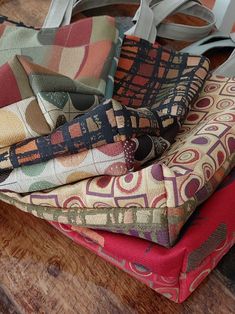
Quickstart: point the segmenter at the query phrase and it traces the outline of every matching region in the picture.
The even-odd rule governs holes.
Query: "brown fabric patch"
[[[46,121],[44,116],[41,111],[39,106],[36,100],[32,100],[30,104],[28,106],[25,113],[26,120],[29,125],[33,131],[39,134],[44,135],[49,134],[51,131],[49,126]]]
[[[190,254],[189,253],[188,259],[188,263],[187,267],[186,272],[190,272],[197,268],[203,261],[206,258],[214,251],[215,251],[217,247],[221,245],[226,239],[227,232],[227,228],[226,224],[220,224],[217,228],[208,238],[201,246]]]

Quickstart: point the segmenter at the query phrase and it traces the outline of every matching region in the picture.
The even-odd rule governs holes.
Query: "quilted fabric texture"
[[[211,76],[207,81],[199,98],[194,104],[181,129],[181,133],[177,136],[176,143],[172,145],[171,149],[164,154],[160,161],[155,162],[141,170],[119,177],[103,176],[85,180],[46,192],[35,192],[28,195],[22,195],[9,192],[1,193],[1,198],[7,202],[14,204],[21,209],[47,220],[113,231],[120,232],[147,239],[165,246],[172,246],[176,241],[180,230],[197,206],[208,198],[225,176],[234,167],[235,137],[234,111],[235,105],[234,79]]]
[[[111,97],[113,89],[113,77],[116,70],[122,37],[115,19],[105,16],[83,19],[71,25],[56,29],[49,29],[37,30],[11,26],[4,24],[0,25],[0,81],[2,88],[0,99],[0,147],[8,146],[23,140],[51,133],[55,128],[94,107],[105,97]]]
[[[173,301],[180,303],[184,301],[210,273],[221,259],[235,243],[235,217],[234,213],[235,203],[234,193],[235,185],[235,170],[227,177],[223,185],[190,219],[185,227],[180,240],[173,248],[168,249],[155,245],[151,242],[123,235],[114,234],[107,232],[60,224],[56,223],[52,223],[56,228],[69,237],[77,243],[87,248],[104,259],[118,267],[137,279],[143,282],[157,292],[163,295]]]

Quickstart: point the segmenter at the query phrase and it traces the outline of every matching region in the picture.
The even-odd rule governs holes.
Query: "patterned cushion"
[[[137,170],[149,159],[151,159],[157,155],[161,155],[163,146],[154,145],[153,150],[153,141],[154,137],[148,136],[144,136],[131,141],[112,143],[101,146],[70,155],[57,157],[45,162],[41,162],[37,164],[20,167],[0,173],[0,190],[5,190],[23,193],[43,190],[71,183],[96,176],[101,175],[120,176],[128,173],[132,167]],[[135,151],[135,159],[129,155],[131,151]],[[144,154],[143,146],[148,151]],[[155,142],[159,143],[159,137],[157,137]]]
[[[151,242],[123,235],[113,234],[108,232],[95,230],[56,223],[52,223],[55,227],[74,241],[79,244],[87,248],[104,259],[113,264],[147,285],[159,293],[173,301],[181,303],[189,296],[208,275],[222,258],[235,243],[235,217],[234,213],[235,203],[234,193],[235,185],[235,169],[223,184],[223,185],[189,220],[181,234],[180,240],[174,248],[168,249],[159,246]]]
[[[222,77],[210,76],[207,81],[199,98],[194,104],[176,140],[169,151],[165,152],[162,158],[139,171],[133,172],[120,177],[105,176],[88,179],[69,185],[64,186],[50,191],[36,192],[26,195],[22,195],[10,192],[2,193],[0,197],[7,202],[14,204],[21,209],[44,219],[77,225],[125,233],[147,239],[165,246],[172,246],[176,241],[182,227],[198,205],[208,198],[234,165],[235,161],[234,155],[235,149],[235,101],[234,80]]]

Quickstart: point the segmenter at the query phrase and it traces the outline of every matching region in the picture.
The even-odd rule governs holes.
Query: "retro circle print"
[[[229,108],[234,106],[234,102],[233,100],[228,98],[229,99],[223,99],[218,102],[216,106],[218,110],[222,110],[229,109]]]
[[[142,171],[137,171],[139,172],[131,173],[126,174],[128,175],[122,176],[117,178],[117,186],[120,191],[125,193],[130,194],[138,191],[139,188],[142,182]]]
[[[194,175],[189,175],[188,179],[184,181],[180,188],[180,192],[181,196],[184,201],[188,201],[190,198],[194,197],[196,192],[203,186],[203,181],[201,177]]]
[[[85,207],[85,204],[82,199],[78,196],[74,196],[76,195],[72,196],[66,199],[63,204],[63,208],[72,208],[74,207],[81,208]]]
[[[231,113],[225,113],[227,114],[222,114],[214,118],[214,121],[221,122],[229,123],[230,122],[234,122],[235,120],[235,115]]]
[[[196,110],[197,109],[203,111],[208,111],[209,108],[213,106],[214,102],[214,98],[210,96],[206,96],[206,97],[199,98],[194,105],[194,108],[192,109]]]
[[[152,272],[144,266],[136,263],[133,263],[129,262],[129,266],[132,272],[133,272],[137,275],[143,277],[148,277],[152,275]]]
[[[190,164],[194,163],[200,159],[200,155],[199,151],[198,151],[194,149],[186,149],[186,150],[177,155],[173,160],[173,163],[176,164]]]

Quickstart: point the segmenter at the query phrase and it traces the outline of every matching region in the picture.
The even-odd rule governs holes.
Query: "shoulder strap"
[[[71,18],[73,14],[95,8],[104,7],[102,6],[117,4],[139,4],[141,0],[83,0],[52,0],[49,9],[48,13],[43,24],[42,28],[52,28],[70,24]]]
[[[121,0],[79,0],[75,2],[74,12],[80,12],[89,9],[99,7],[110,4],[126,3],[140,3],[140,5],[133,20],[136,22],[135,26],[130,30],[127,33],[146,39],[151,42],[155,42],[156,35],[160,37],[178,40],[191,41],[195,41],[208,35],[212,30],[215,25],[215,17],[212,11],[201,4],[199,0],[147,0],[143,1],[129,0],[125,1]],[[200,27],[173,23],[164,23],[165,18],[175,13],[183,13],[190,16],[198,17],[206,22],[206,25]]]
[[[225,35],[229,35],[235,22],[235,1],[233,0],[216,0],[213,10],[213,12],[216,18],[216,26],[220,33],[224,34]]]
[[[228,77],[234,78],[235,76],[235,48],[234,50],[230,56],[225,63],[224,63],[216,69],[213,73],[217,75]]]
[[[207,8],[201,5],[199,1],[177,0],[165,0],[155,4],[152,8],[154,13],[155,23],[157,30],[157,36],[166,38],[170,39],[188,41],[195,41],[208,35],[212,30],[214,26],[216,21],[213,13]],[[205,21],[207,24],[203,26],[197,26],[187,25],[172,23],[168,23],[164,22],[165,18],[175,13],[184,13],[185,15],[197,17]]]
[[[46,17],[43,25],[42,28],[54,28],[63,25],[70,24],[71,17],[72,15],[73,7],[76,1],[74,0],[52,0],[49,9],[48,13]]]
[[[235,18],[234,14],[235,10],[235,0],[216,0],[215,5],[213,9],[214,14],[216,18],[216,24],[217,30],[208,36],[202,39],[195,42],[181,51],[199,55],[204,53],[209,50],[218,47],[235,47],[235,42],[233,33],[231,35],[232,28],[235,22]]]
[[[140,4],[140,0],[75,0],[74,9],[73,13],[75,14],[79,12],[82,12],[88,10],[106,6],[110,5],[121,4],[134,4],[138,5]]]
[[[155,41],[156,36],[177,40],[194,41],[207,36],[212,30],[215,24],[214,14],[207,8],[202,5],[199,0],[63,0],[53,0],[46,20],[52,23],[44,23],[44,27],[50,25],[56,26],[64,25],[69,22],[69,17],[65,20],[62,16],[63,11],[68,17],[71,12],[71,2],[73,7],[73,14],[87,10],[114,4],[139,4],[139,7],[134,17],[135,24],[127,33],[147,40],[151,42]],[[194,16],[204,20],[208,24],[200,27],[173,23],[168,23],[164,22],[165,18],[175,13],[179,13],[179,12],[190,16]],[[55,17],[56,6],[58,9],[58,16]],[[63,5],[59,3],[63,1]],[[53,24],[53,19],[55,20]]]

